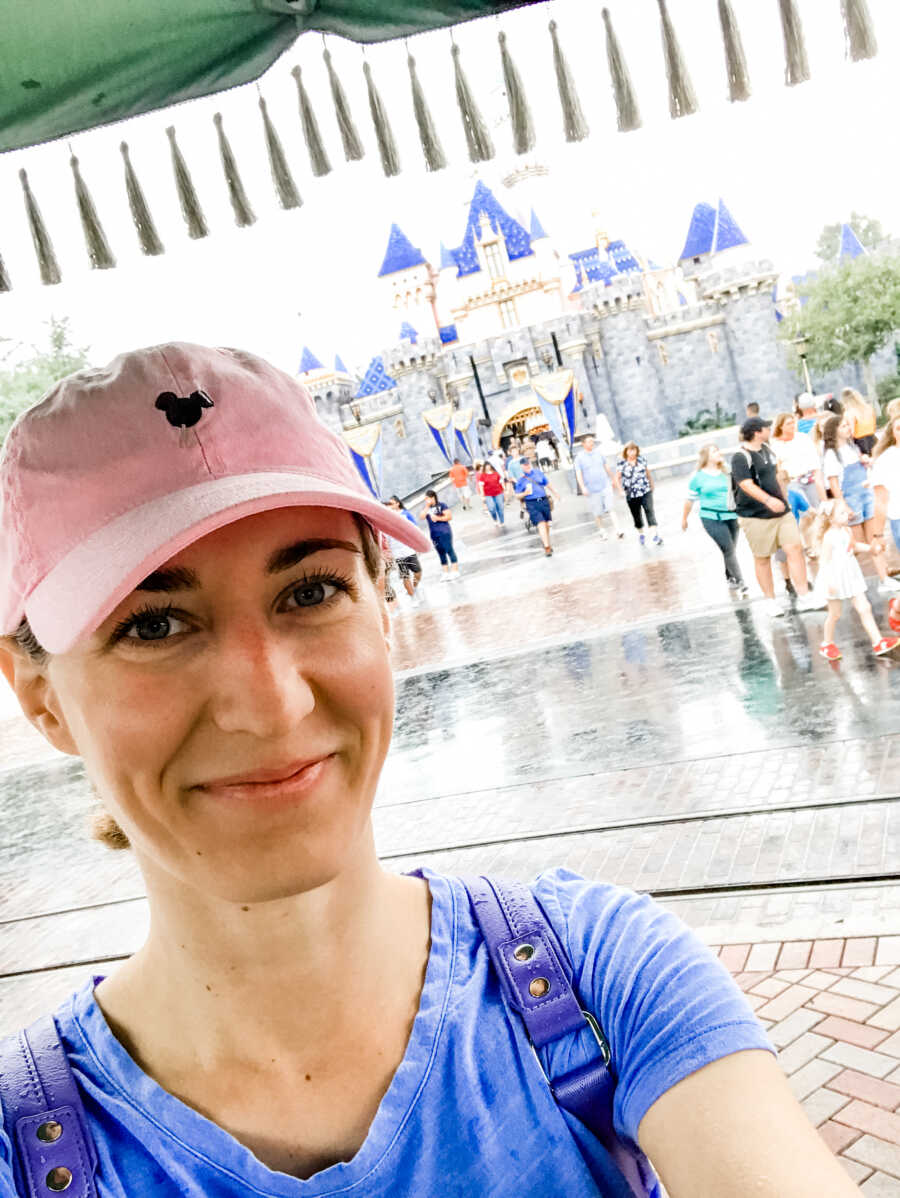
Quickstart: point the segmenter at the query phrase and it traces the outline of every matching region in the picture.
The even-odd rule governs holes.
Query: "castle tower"
[[[384,259],[378,274],[378,278],[385,278],[390,283],[392,306],[400,321],[415,329],[424,335],[436,335],[439,327],[436,305],[435,285],[437,274],[418,249],[414,247],[398,225],[392,224]]]

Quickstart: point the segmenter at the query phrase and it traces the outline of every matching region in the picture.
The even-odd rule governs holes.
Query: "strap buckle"
[[[586,1009],[581,1008],[581,1013],[591,1031],[599,1049],[601,1063],[604,1068],[609,1068],[611,1061],[611,1049],[594,1015]],[[551,1091],[554,1089],[554,1083],[548,1074],[537,1048],[529,1036],[529,1044],[546,1082]]]

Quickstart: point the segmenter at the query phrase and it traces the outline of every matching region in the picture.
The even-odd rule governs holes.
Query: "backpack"
[[[534,1051],[562,1037],[579,1035],[587,1023],[598,1044],[597,1058],[547,1081],[559,1106],[587,1127],[596,1139],[584,1159],[605,1198],[650,1198],[656,1191],[655,1176],[645,1156],[619,1139],[613,1127],[613,1103],[616,1079],[608,1043],[594,1016],[583,1007],[572,984],[573,969],[564,948],[530,889],[521,883],[474,877],[463,879],[474,914],[485,941],[507,1007],[522,1021]],[[45,1015],[19,1034],[0,1042],[0,1100],[13,1147],[16,1188],[23,1198],[46,1198],[47,1192],[66,1191],[69,1198],[98,1198],[94,1178],[97,1156],[84,1109],[53,1015]]]
[[[752,451],[740,444],[736,453],[741,453],[746,457],[750,474],[750,480],[758,486],[761,486],[753,460],[753,452],[760,452],[764,458],[775,456],[764,442],[758,451]],[[736,480],[732,471],[728,506],[730,510],[736,510],[739,484]]]

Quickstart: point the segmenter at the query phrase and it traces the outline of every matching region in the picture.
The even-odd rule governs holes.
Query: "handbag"
[[[651,1198],[657,1192],[652,1168],[644,1155],[621,1141],[613,1127],[613,1110],[616,1076],[607,1040],[594,1016],[584,1009],[572,984],[573,968],[557,935],[528,887],[521,883],[476,877],[462,879],[508,1008],[522,1021],[536,1057],[539,1049],[563,1037],[579,1036],[588,1025],[599,1048],[595,1058],[558,1076],[545,1076],[557,1104],[593,1133],[592,1151],[583,1155],[605,1198]],[[19,1034],[0,1041],[0,1094],[5,1122],[14,1146],[13,1167],[17,1192],[24,1198],[46,1198],[47,1192],[66,1191],[68,1198],[99,1198],[93,1177],[98,1160],[84,1109],[53,1015],[45,1015]]]

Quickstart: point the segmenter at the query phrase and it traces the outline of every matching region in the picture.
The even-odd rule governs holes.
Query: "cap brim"
[[[280,507],[313,506],[356,512],[377,529],[418,552],[430,548],[430,540],[406,518],[375,498],[312,475],[268,472],[214,479],[150,501],[126,513],[89,536],[58,562],[24,601],[28,621],[38,641],[52,654],[64,653],[103,622],[115,608],[152,571],[187,546],[219,528],[250,515]]]

